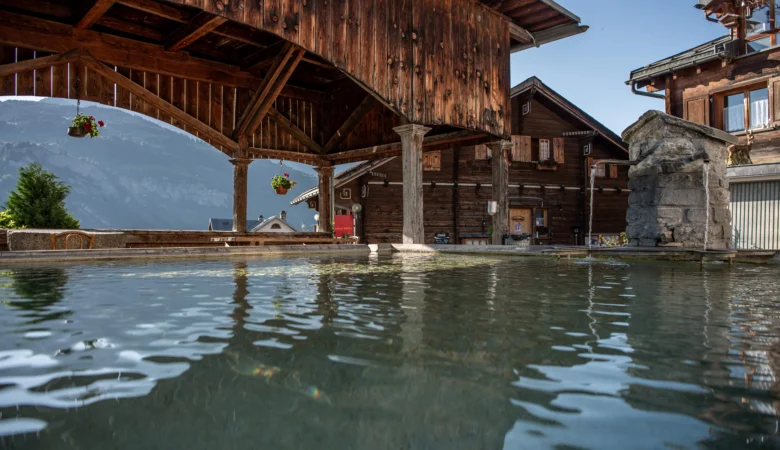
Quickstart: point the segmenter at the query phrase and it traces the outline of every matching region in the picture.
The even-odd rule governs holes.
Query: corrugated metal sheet
[[[759,182],[731,183],[730,187],[731,199],[730,208],[732,215],[733,240],[735,249],[751,249],[780,250],[780,181],[761,181]]]

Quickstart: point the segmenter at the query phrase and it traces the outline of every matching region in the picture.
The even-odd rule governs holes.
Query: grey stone
[[[75,233],[69,236],[65,235],[59,236],[55,238],[56,244],[56,249],[61,250],[66,248],[66,239],[68,239],[68,249],[89,249],[89,238],[85,236],[83,240],[76,234],[79,230],[55,230],[35,229],[9,230],[7,237],[9,250],[14,251],[52,250],[52,236],[55,236],[70,232]],[[98,232],[86,231],[84,232],[93,237],[92,249],[103,249],[126,248],[127,240],[126,234],[119,232]]]
[[[662,245],[698,248],[704,246],[705,230],[709,230],[707,238],[708,248],[717,249],[726,248],[730,239],[730,215],[728,211],[729,195],[726,174],[727,146],[735,141],[734,137],[718,130],[696,124],[652,110],[641,117],[638,122],[626,129],[623,136],[629,147],[630,158],[636,164],[629,169],[629,187],[632,191],[629,197],[629,208],[626,215],[628,224],[626,233],[630,240],[641,245]],[[709,179],[709,202],[706,196],[704,182],[705,169]]]

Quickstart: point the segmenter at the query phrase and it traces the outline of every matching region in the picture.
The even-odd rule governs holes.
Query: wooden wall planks
[[[203,0],[176,0],[181,3],[240,21],[277,35],[319,55],[347,72],[412,122],[433,125],[447,125],[481,130],[497,136],[509,136],[509,22],[500,14],[480,3],[469,0],[310,0],[303,2],[292,0],[277,0],[253,1],[239,14],[219,1]]]

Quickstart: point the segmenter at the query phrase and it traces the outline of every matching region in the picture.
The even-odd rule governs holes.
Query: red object
[[[87,122],[85,123],[84,123],[83,127],[87,132],[91,131],[91,124]]]
[[[98,120],[98,124],[101,128],[102,127],[105,125],[103,121],[101,119],[99,122]]]
[[[346,234],[350,236],[354,236],[353,216],[345,215],[340,215],[335,217],[335,237],[339,238]]]
[[[94,117],[93,116],[89,116],[90,121],[91,120],[94,120]]]
[[[289,174],[288,173],[284,173],[284,176],[287,178],[289,178]]]

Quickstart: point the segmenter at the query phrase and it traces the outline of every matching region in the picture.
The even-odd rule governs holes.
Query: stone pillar
[[[727,249],[731,239],[731,217],[729,209],[729,185],[726,176],[726,164],[729,144],[738,142],[734,136],[716,129],[691,122],[656,111],[650,111],[623,132],[623,140],[629,144],[629,158],[635,165],[629,169],[629,204],[626,233],[633,246],[654,246],[658,245],[693,248],[704,247],[706,229],[708,249]],[[709,200],[704,183],[706,169],[709,182]]]
[[[247,195],[248,167],[252,160],[245,158],[235,158],[230,160],[234,167],[234,187],[233,210],[233,231],[246,232],[247,208]]]
[[[492,200],[496,201],[498,205],[498,211],[493,217],[493,231],[490,242],[494,245],[503,245],[503,236],[508,233],[508,214],[509,210],[508,191],[508,162],[512,144],[508,139],[487,144],[491,151],[492,159]]]
[[[424,137],[431,129],[420,125],[410,124],[394,128],[395,132],[401,137],[403,170],[403,244],[425,244],[424,232],[423,213],[424,204],[423,199],[423,183],[422,179],[423,171],[422,163],[423,141]]]
[[[331,223],[333,219],[332,216],[333,207],[332,200],[333,180],[334,166],[321,165],[315,168],[318,174],[318,187],[319,191],[318,198],[318,212],[319,216],[318,227],[318,231],[328,233],[333,231]]]

